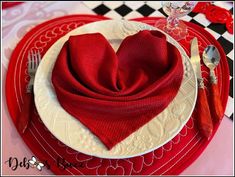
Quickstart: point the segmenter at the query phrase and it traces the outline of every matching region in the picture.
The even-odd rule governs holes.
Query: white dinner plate
[[[159,30],[144,23],[139,22],[119,20],[105,20],[87,24],[73,30],[55,42],[45,54],[37,70],[34,83],[34,91],[36,108],[44,124],[54,136],[66,145],[78,151],[86,154],[104,158],[108,158],[112,159],[127,158],[141,155],[147,153],[156,149],[168,142],[177,135],[189,119],[193,111],[195,105],[197,94],[197,84],[195,75],[188,57],[182,47],[172,38],[166,34],[168,42],[172,43],[180,52],[182,56],[182,60],[184,67],[184,74],[182,83],[176,96],[166,109],[146,124],[119,143],[110,150],[107,150],[100,140],[94,135],[78,120],[65,111],[60,105],[58,101],[53,87],[51,81],[51,74],[54,64],[61,49],[64,43],[68,40],[69,36],[81,34],[98,32],[103,34],[107,38],[116,52],[121,42],[126,36],[134,34],[141,30]]]

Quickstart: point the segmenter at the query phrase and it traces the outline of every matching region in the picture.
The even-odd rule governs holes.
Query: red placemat
[[[68,147],[55,138],[46,128],[40,119],[35,108],[31,124],[28,130],[22,137],[25,142],[35,155],[41,161],[45,163],[46,167],[50,169],[57,175],[65,174],[70,175],[109,175],[113,174],[138,175],[149,175],[153,174],[158,175],[177,175],[192,163],[204,150],[210,141],[204,140],[198,131],[195,119],[197,114],[196,109],[192,116],[179,134],[169,142],[156,150],[141,156],[131,158],[115,160],[98,158],[80,153]],[[22,96],[25,91],[28,78],[26,64],[28,51],[32,49],[38,49],[43,55],[54,42],[69,31],[87,23],[107,19],[106,17],[90,15],[72,15],[51,20],[37,26],[27,33],[24,37],[18,44],[12,54],[9,65],[6,80],[6,96],[9,112],[15,125],[16,119],[20,112],[23,103]],[[218,81],[223,107],[225,108],[227,103],[229,86],[229,71],[225,55],[222,48],[212,35],[200,27],[194,24],[186,22],[189,28],[189,34],[185,40],[181,40],[180,43],[189,55],[190,40],[197,35],[199,42],[199,48],[201,52],[209,44],[213,44],[218,48],[221,55],[221,61],[219,65],[216,69],[216,75],[218,75]],[[139,18],[134,20],[143,22],[152,25],[160,18]],[[203,65],[203,76],[207,86],[208,82],[208,69]],[[217,124],[212,135],[214,135],[219,125]],[[65,169],[65,164],[73,164]]]

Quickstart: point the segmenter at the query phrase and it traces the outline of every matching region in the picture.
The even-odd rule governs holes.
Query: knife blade
[[[196,75],[198,83],[198,96],[196,105],[197,109],[197,113],[198,113],[197,117],[198,127],[201,134],[208,139],[211,137],[213,130],[213,123],[211,117],[209,106],[205,90],[205,88],[202,75],[200,61],[200,54],[199,52],[198,41],[196,37],[191,41],[191,59],[192,66]]]
[[[198,41],[196,37],[194,38],[193,39],[191,43],[191,61],[192,65],[197,77],[197,79],[202,79],[201,71],[200,62],[200,58],[198,45]]]

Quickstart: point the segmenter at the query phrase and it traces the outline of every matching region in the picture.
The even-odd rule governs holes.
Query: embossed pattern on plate
[[[104,21],[91,23],[80,27],[70,32],[54,43],[44,56],[38,68],[35,78],[34,90],[35,98],[35,103],[39,114],[43,122],[55,137],[68,146],[78,151],[86,154],[104,158],[125,158],[137,156],[147,153],[165,144],[177,135],[189,119],[191,115],[195,105],[197,94],[197,85],[196,78],[188,57],[182,47],[176,41],[166,34],[168,41],[178,48],[182,56],[184,67],[184,76],[179,91],[176,96],[166,109],[150,121],[117,145],[109,151],[106,148],[99,140],[96,136],[91,133],[87,128],[63,109],[60,105],[58,101],[51,82],[51,74],[54,64],[61,49],[64,43],[69,37],[69,36],[81,34],[98,32],[102,33],[109,41],[114,49],[117,50],[121,42],[126,36],[134,34],[141,30],[159,30],[144,23],[119,20],[106,20]]]

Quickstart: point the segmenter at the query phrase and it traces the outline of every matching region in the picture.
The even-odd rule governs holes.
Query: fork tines
[[[36,50],[30,50],[28,53],[28,70],[31,69],[35,68],[36,69],[40,62],[41,58],[40,52],[38,50],[34,51]]]

